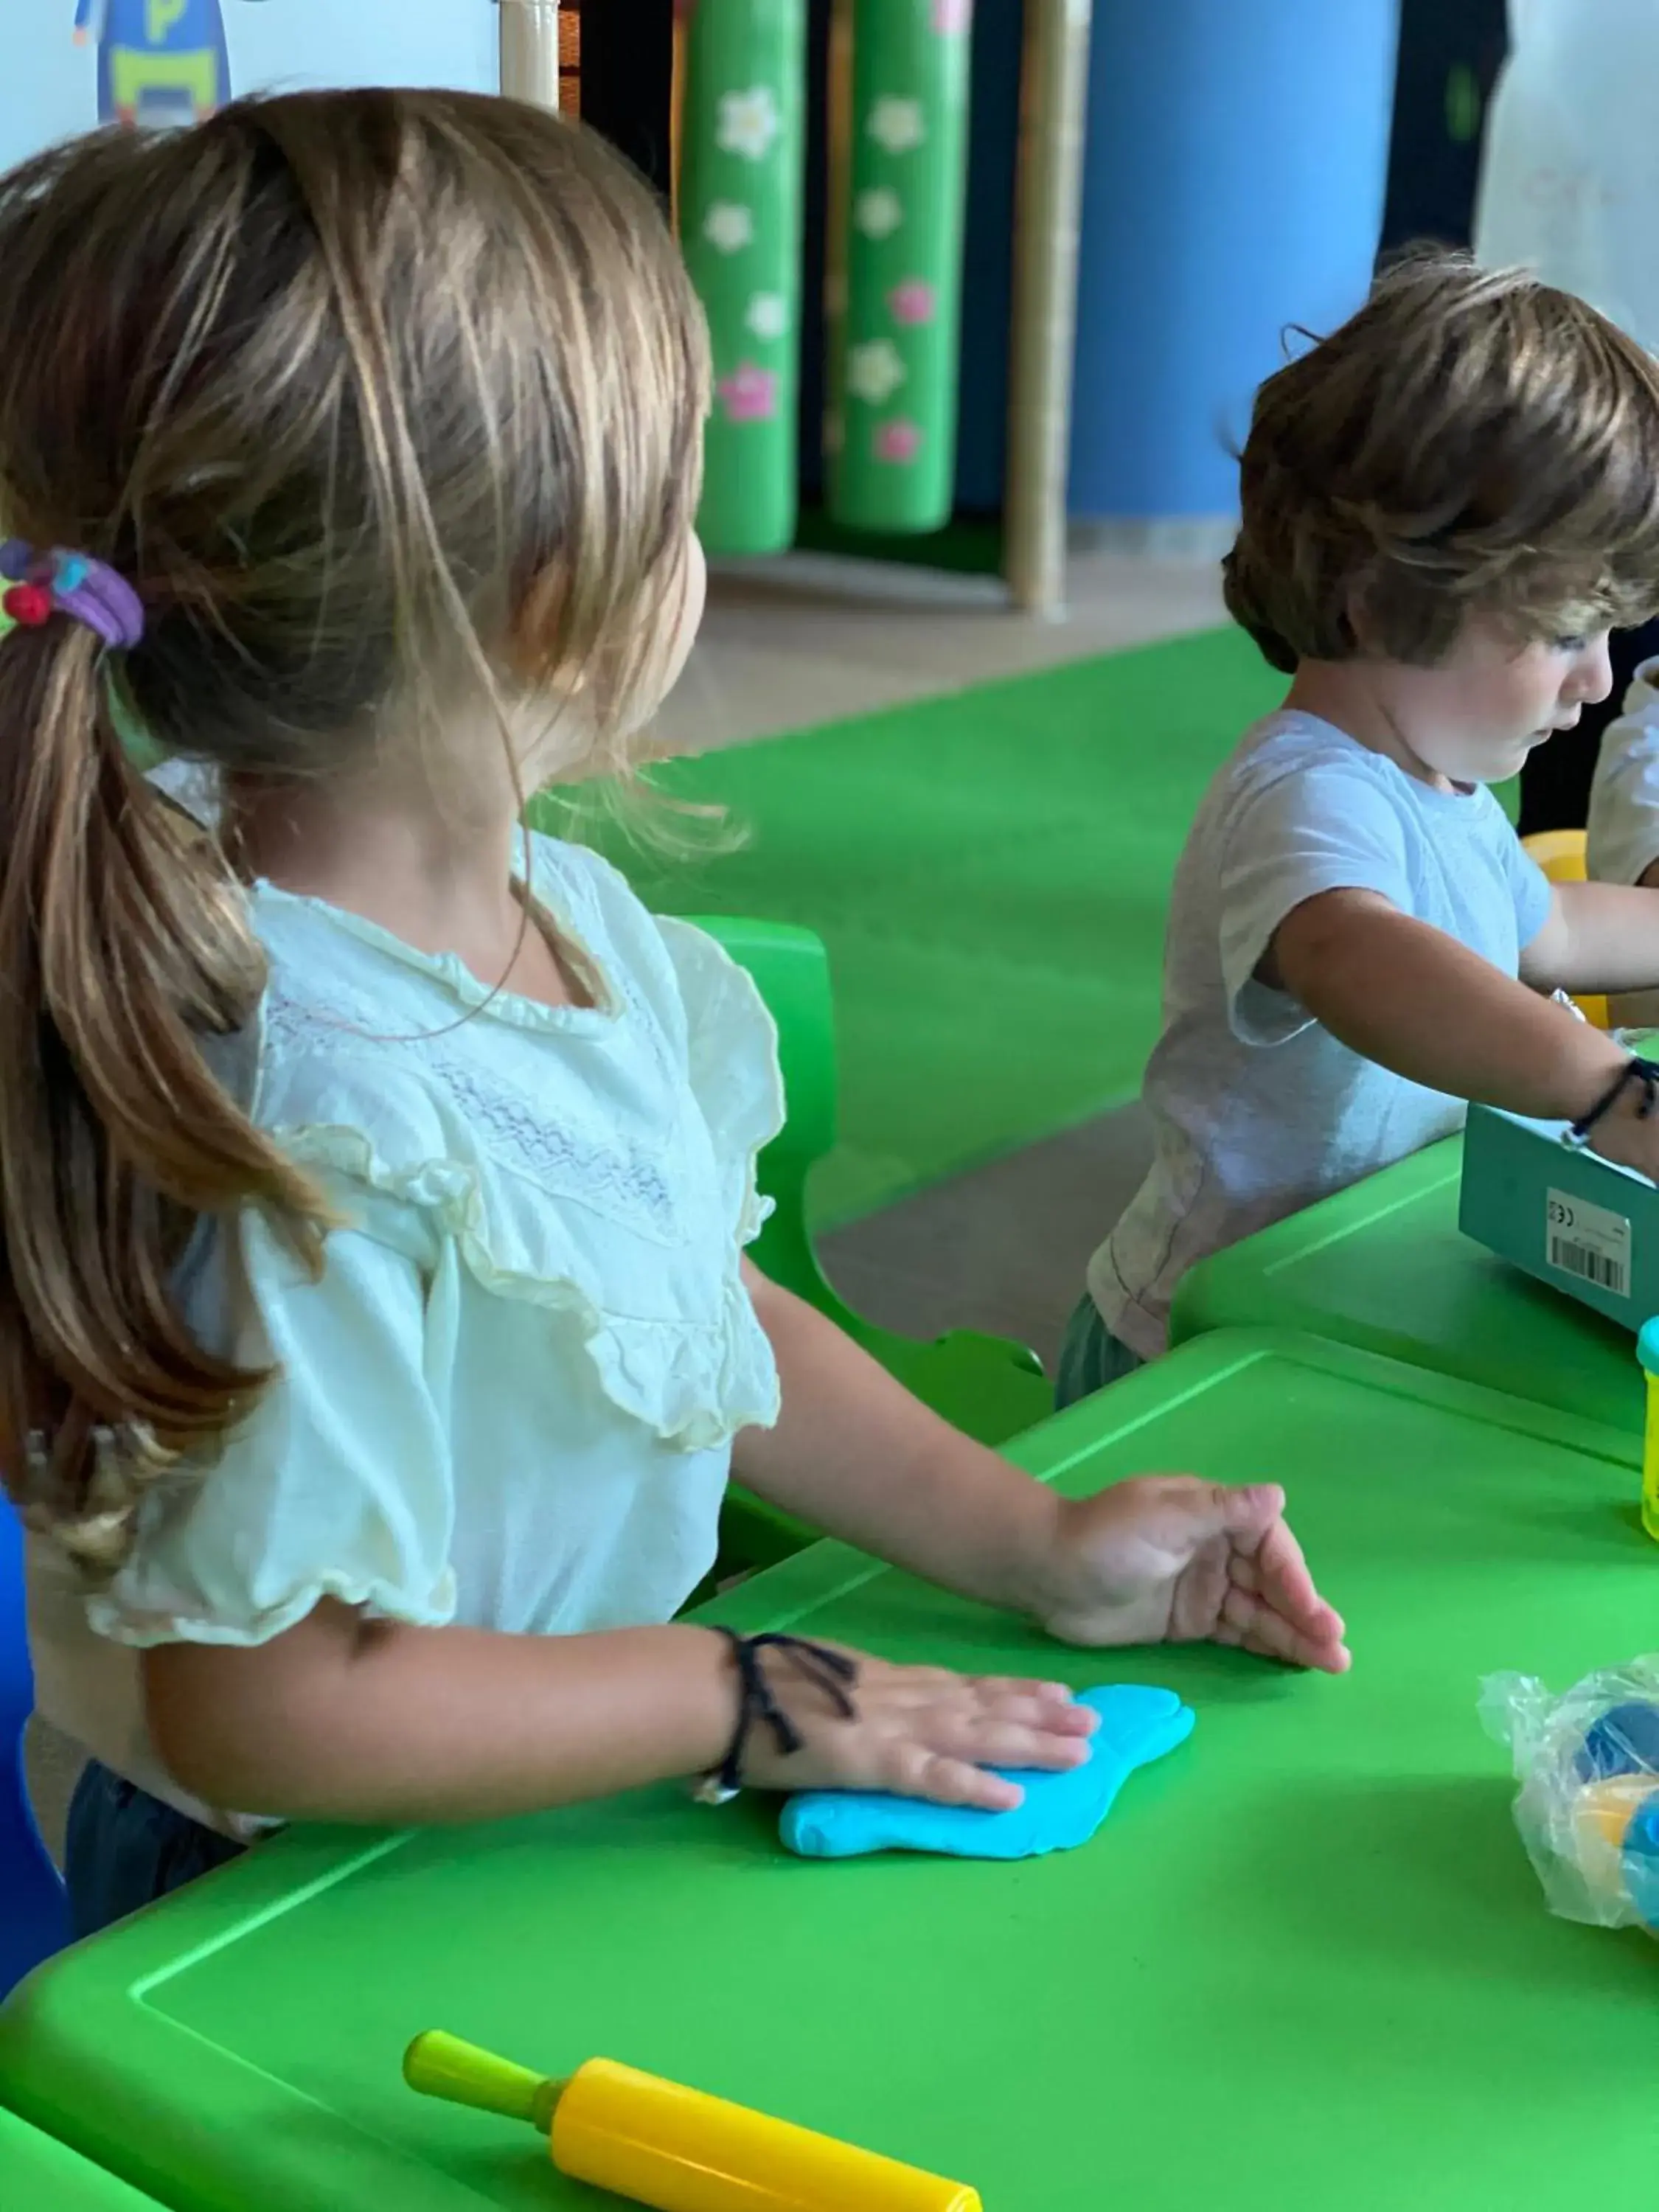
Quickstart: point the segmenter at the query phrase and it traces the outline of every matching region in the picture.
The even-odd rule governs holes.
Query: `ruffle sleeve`
[[[744,1245],[753,1241],[772,1210],[771,1201],[758,1194],[755,1171],[759,1154],[783,1128],[785,1109],[775,1024],[750,976],[708,934],[690,923],[661,917],[658,923],[679,983],[686,1019],[689,1080],[708,1129],[738,1237]]]
[[[282,1376],[211,1462],[147,1500],[132,1554],[110,1587],[89,1601],[91,1626],[109,1638],[138,1646],[183,1641],[250,1646],[270,1641],[302,1620],[325,1597],[414,1625],[441,1626],[452,1619],[456,1597],[449,1557],[454,1512],[449,1448],[443,1421],[443,1272],[430,1287],[406,1255],[364,1235],[343,1231],[330,1237],[324,1277],[313,1284],[263,1221],[249,1215],[235,1233],[234,1263],[252,1306],[236,1346],[243,1358],[277,1363]]]

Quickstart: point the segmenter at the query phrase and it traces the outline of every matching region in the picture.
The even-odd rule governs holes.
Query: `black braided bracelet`
[[[694,1794],[702,1803],[723,1804],[735,1796],[742,1787],[744,1765],[750,1740],[757,1724],[769,1729],[781,1755],[788,1756],[801,1748],[802,1735],[775,1698],[761,1664],[763,1653],[774,1651],[830,1698],[841,1718],[854,1719],[858,1711],[849,1687],[857,1679],[857,1662],[820,1644],[785,1634],[769,1633],[745,1638],[724,1626],[715,1630],[731,1646],[739,1682],[738,1715],[729,1747],[720,1766],[695,1784]]]
[[[1572,1123],[1565,1133],[1565,1141],[1574,1149],[1583,1149],[1596,1127],[1607,1116],[1632,1083],[1639,1084],[1644,1094],[1637,1109],[1638,1119],[1648,1119],[1659,1102],[1659,1064],[1641,1055],[1633,1055],[1626,1063],[1615,1081],[1581,1118]]]

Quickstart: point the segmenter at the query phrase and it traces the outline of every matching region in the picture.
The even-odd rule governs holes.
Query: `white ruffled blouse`
[[[749,978],[702,932],[648,915],[615,872],[594,855],[538,837],[531,842],[531,887],[600,985],[598,1006],[557,1008],[485,990],[454,957],[428,957],[356,916],[261,885],[252,904],[271,968],[260,1021],[228,1054],[224,1078],[289,1154],[320,1179],[349,1224],[329,1237],[324,1279],[313,1285],[259,1218],[205,1243],[184,1269],[180,1296],[204,1341],[280,1370],[280,1380],[198,1478],[148,1500],[131,1558],[110,1588],[88,1602],[41,1546],[31,1554],[32,1630],[41,1711],[129,1778],[203,1818],[158,1767],[143,1723],[135,1648],[176,1639],[248,1645],[280,1635],[326,1595],[398,1620],[553,1634],[659,1623],[672,1618],[711,1565],[734,1434],[777,1418],[777,1371],[740,1277],[740,1251],[765,1218],[753,1174],[757,1153],[782,1124],[774,1026]]]

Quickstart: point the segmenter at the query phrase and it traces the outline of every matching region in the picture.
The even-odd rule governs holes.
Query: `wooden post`
[[[500,0],[500,87],[501,94],[557,111],[559,105],[559,0]]]
[[[1016,211],[1008,457],[1005,483],[1004,574],[1016,606],[1052,617],[1063,611],[1072,380],[1091,0],[1026,0]]]

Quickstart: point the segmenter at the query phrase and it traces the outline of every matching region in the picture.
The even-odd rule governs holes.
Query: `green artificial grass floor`
[[[958,1170],[1056,1131],[1133,1096],[1157,1031],[1163,931],[1170,874],[1206,781],[1250,720],[1275,704],[1284,687],[1240,633],[1221,630],[1055,669],[673,765],[657,780],[676,796],[723,805],[748,837],[740,851],[667,863],[620,854],[640,891],[659,911],[746,914],[811,926],[827,941],[835,984],[842,1081],[842,1145],[815,1180],[815,1211],[826,1224],[855,1217]]]
[[[747,839],[740,849],[662,864],[601,833],[645,898],[661,912],[741,914],[811,926],[828,944],[835,988],[841,1075],[841,1144],[814,1178],[813,1207],[821,1226],[853,1219],[948,1175],[1066,1127],[1133,1096],[1158,1028],[1162,941],[1170,878],[1205,782],[1249,722],[1277,703],[1285,685],[1239,631],[1222,629],[1079,663],[671,765],[657,780],[677,798],[724,807]],[[566,811],[544,800],[537,810],[548,829],[567,826]],[[1519,793],[1501,792],[1513,819]]]

